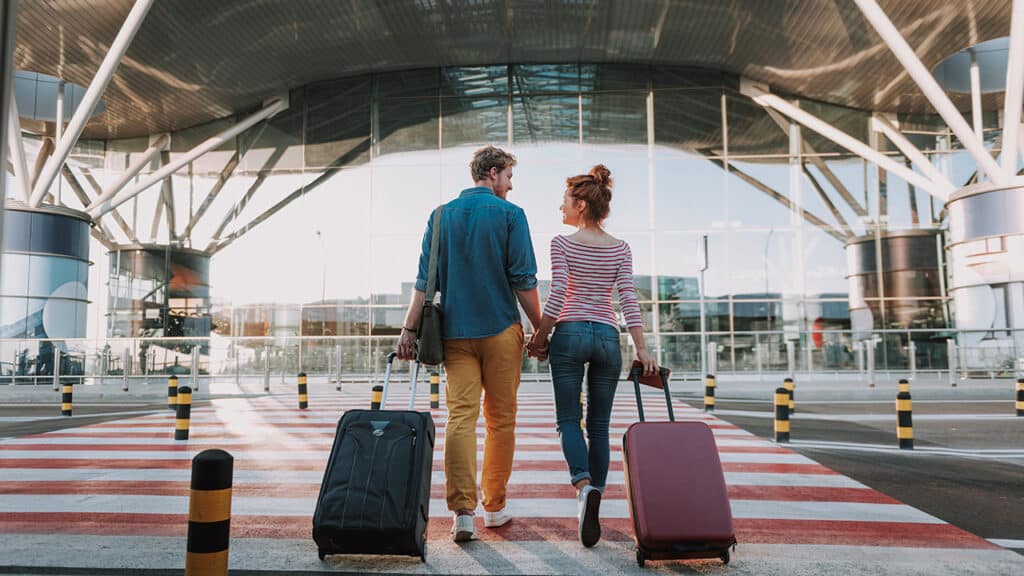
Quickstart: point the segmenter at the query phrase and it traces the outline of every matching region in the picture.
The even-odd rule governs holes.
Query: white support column
[[[948,195],[954,191],[955,187],[946,176],[935,167],[930,160],[913,145],[898,129],[891,119],[876,112],[871,119],[871,125],[874,130],[882,133],[897,146],[900,151],[908,158],[929,178],[946,191],[945,197],[940,199],[948,199]]]
[[[101,216],[172,174],[185,165],[206,153],[217,148],[262,120],[270,117],[287,108],[288,104],[287,98],[281,97],[273,100],[260,110],[233,126],[217,134],[198,145],[187,153],[179,157],[110,199],[102,203],[94,203],[87,211],[94,218]]]
[[[980,70],[977,61],[977,55],[973,49],[968,49],[970,60],[969,72],[972,110],[972,123],[974,132],[983,140],[983,115],[981,99]]]
[[[169,135],[165,133],[150,138],[150,146],[134,163],[130,165],[117,181],[88,206],[87,210],[100,205],[112,198],[145,167],[151,163],[161,152],[169,147],[170,139]]]
[[[9,97],[7,136],[10,155],[18,185],[19,197],[23,202],[29,202],[31,190],[31,175],[28,170],[24,146],[21,134],[20,121],[15,96],[13,89]]]
[[[54,155],[47,161],[32,191],[30,202],[31,207],[37,207],[59,171],[60,167],[66,160],[104,92],[123,56],[155,0],[136,0],[120,30],[112,43],[97,72],[71,119],[63,136],[57,144]]]
[[[55,120],[55,136],[52,141],[54,147],[59,143],[63,135],[64,129],[65,90],[66,84],[64,80],[59,80],[57,86]],[[56,198],[57,204],[61,204],[61,187],[58,186]],[[41,171],[41,168],[35,175],[34,185]]]
[[[57,86],[55,124],[55,144],[60,142],[62,138],[64,130],[64,122],[65,90],[66,84],[64,80],[60,80]]]
[[[1004,124],[1001,168],[1005,178],[1010,179],[1016,176],[1017,155],[1021,137],[1016,127],[1020,125],[1022,110],[1024,103],[1024,0],[1014,0],[1011,19],[1010,42],[1007,65],[1003,120]]]
[[[902,178],[912,184],[945,201],[947,193],[939,184],[907,168],[903,165],[874,150],[865,144],[812,115],[800,109],[776,95],[767,92],[743,77],[740,86],[740,92],[749,97],[762,106],[774,109],[863,158]]]
[[[875,0],[854,0],[866,18],[872,25],[918,86],[929,101],[977,162],[981,170],[996,184],[1005,184],[1006,179],[997,164],[984,147],[979,135],[975,134],[932,75],[918,57]]]

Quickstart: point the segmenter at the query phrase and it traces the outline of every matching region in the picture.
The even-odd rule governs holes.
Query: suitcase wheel
[[[722,561],[724,565],[728,565],[730,562],[731,557],[730,556],[730,552],[727,548],[719,557]]]
[[[318,554],[319,558],[321,561],[325,560],[325,556],[326,556],[325,552],[321,549],[318,549]]]
[[[636,554],[636,559],[639,567],[643,568],[645,564],[646,559],[644,554],[641,549],[637,549]]]

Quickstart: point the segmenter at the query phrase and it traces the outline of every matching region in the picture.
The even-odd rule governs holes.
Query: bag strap
[[[429,257],[425,304],[429,305],[433,303],[437,289],[437,277],[438,271],[437,267],[440,232],[441,216],[445,205],[441,204],[435,211],[433,219],[431,245]]]

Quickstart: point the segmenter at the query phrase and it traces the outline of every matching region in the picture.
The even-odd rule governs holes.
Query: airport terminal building
[[[396,340],[412,290],[423,232],[430,211],[471,185],[468,164],[474,150],[490,143],[510,150],[518,160],[509,199],[527,212],[544,297],[551,277],[548,247],[553,235],[569,233],[558,212],[566,178],[603,162],[615,179],[608,232],[629,242],[647,338],[662,363],[680,372],[857,371],[867,362],[883,370],[977,369],[1011,375],[1024,355],[1024,195],[1021,168],[1024,14],[1011,26],[1011,1],[937,4],[922,0],[788,0],[776,2],[410,2],[155,2],[147,0],[42,3],[5,1],[5,153],[7,157],[0,292],[0,364],[3,376],[26,379],[61,372],[162,374],[192,368],[215,374],[254,374],[269,370],[360,374],[379,369]],[[546,372],[546,365],[524,359],[528,371]]]

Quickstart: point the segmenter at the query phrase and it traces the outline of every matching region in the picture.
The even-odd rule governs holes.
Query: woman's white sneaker
[[[601,529],[599,519],[599,510],[601,498],[601,491],[590,485],[582,487],[579,496],[579,528],[578,533],[580,541],[586,547],[592,547],[597,543],[601,535]]]

